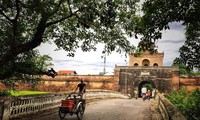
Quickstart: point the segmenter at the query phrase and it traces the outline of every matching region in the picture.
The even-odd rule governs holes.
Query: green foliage
[[[172,103],[173,104],[177,107],[182,114],[187,117],[188,120],[200,120],[200,113],[199,115],[200,111],[200,89],[197,89],[193,91],[190,93],[189,93],[184,89],[182,89],[178,91],[174,91],[171,93],[166,95],[166,96]]]
[[[153,88],[151,84],[146,84],[143,86],[147,88],[147,90],[153,91]]]
[[[30,51],[22,54],[18,55],[14,61],[13,61],[8,62],[10,63],[0,67],[1,71],[2,70],[0,73],[0,82],[9,87],[13,89],[15,88],[15,83],[18,82],[29,83],[32,85],[34,85],[39,82],[39,81],[37,76],[47,71],[48,67],[52,66],[53,64],[51,63],[52,59],[52,58],[46,55],[41,56],[41,55],[38,54],[38,51]]]
[[[34,91],[23,91],[9,90],[0,90],[0,96],[19,96],[32,95],[48,94],[48,92]]]
[[[200,76],[200,71],[192,71],[191,75],[192,74],[194,76]]]
[[[190,75],[188,74],[192,71],[190,69],[186,67],[186,65],[182,62],[183,61],[178,58],[177,58],[173,61],[173,65],[171,66],[178,66],[180,71],[180,75]]]
[[[9,91],[5,90],[0,90],[0,96],[11,96],[11,93]]]
[[[19,96],[32,95],[37,95],[44,94],[48,94],[48,92],[34,91],[12,91],[14,90],[10,91],[10,94],[13,96]]]
[[[200,71],[199,70],[195,70],[191,69],[183,63],[181,59],[180,58],[176,58],[173,62],[173,65],[171,66],[178,66],[180,70],[180,75],[196,76],[199,76],[200,75]]]
[[[140,31],[144,36],[143,40],[141,42],[143,46],[145,41],[148,45],[150,45],[153,39],[154,44],[156,40],[161,38],[162,36],[161,31],[164,29],[170,29],[169,24],[169,23],[174,22],[181,22],[186,28],[186,33],[185,31],[186,39],[186,40],[184,44],[179,50],[180,54],[179,58],[186,67],[191,70],[196,69],[199,71],[200,65],[200,49],[199,51],[200,45],[200,20],[199,16],[200,12],[199,13],[200,9],[198,6],[200,6],[200,1],[198,0],[187,1],[185,0],[146,0],[143,4],[142,10],[144,14],[141,19],[139,27]]]
[[[99,43],[106,43],[106,51],[104,52],[111,53],[112,51],[123,52],[127,52],[127,53],[133,49],[133,47],[127,39],[127,36],[132,36],[135,27],[138,21],[139,17],[136,13],[137,9],[137,4],[136,4],[139,0],[134,1],[126,0],[105,0],[101,1],[95,0],[50,0],[45,1],[37,0],[33,1],[27,0],[14,0],[1,0],[0,5],[0,50],[0,65],[9,64],[10,61],[14,61],[16,57],[37,47],[42,43],[47,42],[53,42],[58,46],[57,50],[61,49],[67,51],[69,56],[73,56],[77,49],[80,48],[84,51],[96,50],[95,46]]]

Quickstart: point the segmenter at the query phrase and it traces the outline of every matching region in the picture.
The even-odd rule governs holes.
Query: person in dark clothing
[[[78,88],[79,90],[79,95],[83,96],[84,92],[85,94],[86,89],[86,85],[83,80],[82,78],[81,83],[78,84],[75,90],[76,92]]]
[[[86,89],[86,85],[83,80],[80,81],[82,82],[78,84],[75,90],[76,92],[77,90],[78,89],[79,89],[79,93],[85,93]]]

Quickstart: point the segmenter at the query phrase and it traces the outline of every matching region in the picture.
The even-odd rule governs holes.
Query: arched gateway
[[[146,84],[150,84],[154,90],[155,88],[156,90],[156,86],[154,82],[155,81],[149,80],[145,80],[147,81],[141,81],[138,86],[139,87],[135,89],[138,91],[138,95],[141,96],[141,91],[142,87],[146,85]]]
[[[144,54],[139,57],[134,57],[131,53],[129,57],[130,58],[129,62],[129,66],[115,66],[115,73],[114,78],[117,83],[118,81],[118,91],[123,93],[126,94],[130,94],[134,97],[134,90],[137,90],[140,95],[141,91],[141,87],[145,84],[149,84],[154,88],[160,91],[161,92],[170,92],[174,89],[179,89],[179,71],[178,67],[167,67],[163,66],[163,61],[164,53],[148,54],[150,53],[145,52]],[[147,64],[149,65],[144,65]]]

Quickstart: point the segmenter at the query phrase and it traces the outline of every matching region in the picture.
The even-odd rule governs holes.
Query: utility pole
[[[126,64],[126,68],[125,81],[125,94],[127,94],[127,72],[128,66],[127,65],[127,61],[125,59]]]
[[[106,54],[105,52],[104,59],[104,71],[103,69],[104,76],[106,73],[106,67],[105,69],[106,65]]]
[[[104,57],[103,55],[104,59],[104,62],[103,75],[107,74],[106,73],[106,57],[107,49],[105,44],[104,49]]]

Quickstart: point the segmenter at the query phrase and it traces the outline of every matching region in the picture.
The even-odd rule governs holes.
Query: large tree
[[[14,61],[17,65],[19,60],[23,61],[24,54],[29,52],[38,46],[42,43],[47,42],[53,42],[57,45],[58,49],[62,49],[68,52],[68,56],[73,56],[77,48],[80,48],[84,51],[96,50],[95,45],[99,43],[105,43],[106,45],[105,52],[109,53],[113,51],[121,52],[123,51],[128,52],[133,48],[127,39],[127,34],[132,35],[134,25],[138,21],[138,17],[136,14],[137,4],[138,0],[93,0],[94,1],[88,0],[0,0],[0,65],[0,69],[4,69],[11,65]],[[1,75],[2,76],[8,75],[9,71],[8,70],[7,74]],[[25,71],[19,71],[22,73]]]
[[[94,1],[88,0],[50,0],[46,1],[42,0],[1,0],[0,3],[0,47],[0,66],[4,65],[9,63],[9,61],[13,60],[19,55],[23,53],[31,50],[39,46],[42,42],[46,42],[52,40],[58,47],[58,49],[63,49],[69,52],[69,55],[73,56],[77,48],[81,47],[83,51],[96,50],[95,45],[98,43],[106,43],[107,49],[106,47],[107,52],[115,51],[123,51],[128,52],[131,48],[129,43],[126,39],[126,33],[130,33],[129,31],[130,26],[134,26],[137,16],[135,15],[136,9],[136,1],[128,0],[101,0],[103,1],[95,0]]]
[[[184,44],[180,49],[180,53],[179,60],[181,60],[181,63],[185,64],[189,69],[200,69],[200,38],[200,16],[199,18],[200,12],[200,1],[198,0],[146,0],[144,1],[142,11],[143,9],[144,14],[141,20],[140,19],[141,22],[138,29],[142,32],[144,36],[143,41],[147,41],[150,44],[153,40],[153,42],[160,38],[161,38],[161,31],[164,29],[170,29],[169,27],[169,23],[174,22],[180,22],[184,25],[186,26],[186,40]]]

